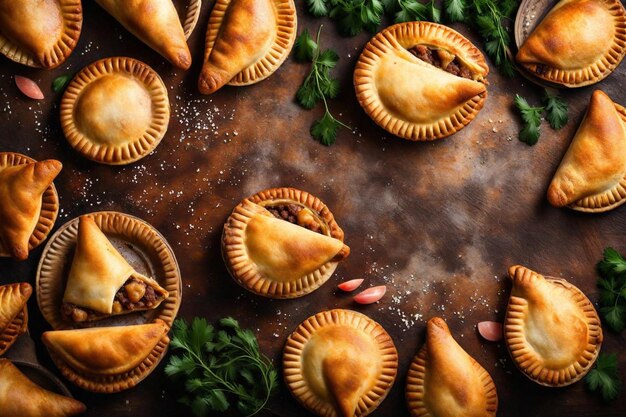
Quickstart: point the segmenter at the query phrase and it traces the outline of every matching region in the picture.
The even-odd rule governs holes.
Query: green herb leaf
[[[557,95],[553,95],[548,92],[548,90],[544,90],[543,102],[545,106],[546,113],[546,117],[550,125],[554,129],[561,129],[568,121],[568,107],[565,101]]]
[[[220,320],[218,332],[205,319],[195,317],[190,326],[182,319],[176,320],[173,327],[171,347],[175,354],[171,355],[165,370],[167,376],[183,383],[187,394],[179,401],[188,405],[196,417],[205,416],[210,412],[224,412],[234,405],[243,415],[252,416],[264,408],[269,398],[276,390],[278,386],[277,374],[270,361],[260,353],[257,339],[251,331],[241,329],[237,321],[229,317]]]
[[[543,110],[543,107],[533,107],[529,105],[526,99],[516,94],[515,99],[515,104],[524,122],[524,126],[519,135],[519,140],[531,146],[537,144],[540,134],[541,114]]]
[[[335,142],[338,130],[341,125],[330,113],[326,112],[323,117],[315,122],[312,126],[310,132],[313,137],[318,140],[323,144],[329,146]]]
[[[309,5],[309,10],[313,15],[318,17],[325,16],[328,14],[327,0],[307,0]]]
[[[618,376],[617,363],[617,356],[615,353],[609,354],[600,353],[594,366],[589,372],[585,378],[587,385],[591,391],[599,391],[605,401],[610,401],[616,398],[619,393],[621,382]]]
[[[296,59],[301,62],[311,61],[316,53],[317,51],[317,45],[310,36],[308,30],[304,29],[301,33],[296,40],[294,45],[295,55]]]
[[[597,265],[597,270],[600,276],[597,283],[600,293],[600,312],[605,322],[612,331],[619,332],[623,331],[626,327],[626,259],[613,248],[608,247],[604,249],[603,258]]]
[[[66,74],[55,78],[52,83],[52,89],[54,92],[58,92],[63,90],[70,81],[72,79],[72,75],[70,74]]]
[[[465,17],[466,10],[466,6],[464,0],[444,0],[445,13],[447,17],[450,22],[459,22],[464,21]]]

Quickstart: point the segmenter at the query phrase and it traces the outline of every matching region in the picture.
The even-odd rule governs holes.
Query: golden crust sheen
[[[408,22],[391,26],[374,36],[365,47],[357,63],[354,73],[354,83],[358,101],[370,117],[382,128],[399,137],[417,141],[439,139],[455,133],[473,120],[482,107],[487,94],[485,77],[488,73],[488,67],[480,51],[459,33],[445,26],[427,22]],[[407,50],[417,45],[424,45],[434,49],[442,49],[458,58],[473,73],[473,79],[458,77],[421,60]]]
[[[498,403],[496,388],[491,377],[483,367],[459,346],[452,336],[447,325],[443,319],[436,317],[428,321],[426,342],[411,363],[407,377],[406,396],[408,407],[413,417],[492,417],[496,415]]]
[[[0,53],[19,63],[33,67],[54,68],[63,63],[72,52],[78,41],[82,25],[82,8],[80,0],[11,0],[0,2]]]
[[[521,371],[529,378],[539,384],[549,386],[566,386],[578,381],[588,372],[600,351],[603,338],[602,329],[598,315],[588,298],[575,286],[562,279],[547,278],[522,266],[513,266],[508,270],[513,284],[505,318],[504,329],[505,342],[513,360]]]
[[[516,57],[517,62],[534,75],[547,81],[570,87],[579,87],[596,83],[608,76],[619,64],[626,53],[626,12],[619,0],[562,0],[553,8],[532,32],[521,47]]]
[[[589,212],[601,212],[610,210],[626,202],[626,109],[615,103],[602,91],[596,90],[592,96],[584,118],[557,170],[548,189],[547,196],[550,203],[556,207],[568,206],[575,210]]]
[[[307,319],[291,334],[286,343],[283,354],[283,369],[285,381],[294,397],[308,409],[319,416],[330,417],[343,417],[364,416],[374,411],[387,395],[396,377],[398,362],[397,352],[392,340],[381,326],[363,314],[348,310],[337,309],[319,313]]]
[[[32,287],[27,283],[15,283],[6,285],[0,286],[0,355],[4,354],[13,344],[19,335],[23,334],[27,330],[28,320],[27,302],[32,293]]]

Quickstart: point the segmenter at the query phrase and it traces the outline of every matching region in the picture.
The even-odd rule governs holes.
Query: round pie
[[[549,82],[569,87],[580,87],[596,83],[608,76],[619,64],[626,53],[626,11],[619,0],[562,0],[557,3],[531,33],[521,46],[516,56],[516,61],[532,75]]]
[[[409,140],[422,141],[442,138],[457,132],[473,120],[483,106],[487,96],[486,79],[489,69],[482,54],[470,41],[449,27],[429,22],[408,22],[393,25],[374,36],[365,47],[357,63],[354,73],[354,83],[358,101],[370,117],[382,128],[395,135]]]
[[[507,347],[516,365],[527,377],[541,385],[557,387],[570,385],[585,376],[592,366],[600,351],[603,335],[599,317],[591,302],[578,288],[562,279],[545,277],[522,266],[513,266],[509,270],[513,285],[506,313],[504,327],[504,336]]]
[[[84,156],[96,162],[113,165],[122,165],[134,162],[149,154],[160,142],[167,130],[170,114],[169,100],[166,87],[157,73],[144,63],[131,58],[117,57],[103,59],[88,66],[78,73],[68,86],[61,102],[61,123],[65,136],[72,147]]]
[[[283,369],[285,382],[293,395],[303,406],[318,416],[331,417],[339,417],[366,416],[376,409],[385,398],[393,384],[397,373],[398,361],[397,351],[391,338],[381,325],[361,313],[348,310],[336,309],[319,313],[306,319],[289,337],[284,348],[283,357]]]
[[[64,62],[74,49],[80,36],[83,18],[81,0],[11,0],[0,2],[0,52],[12,60],[24,65],[49,69],[57,67]]]
[[[331,212],[321,200],[306,192],[291,188],[275,188],[260,192],[244,200],[235,208],[225,224],[222,239],[222,254],[231,276],[243,287],[259,295],[274,298],[291,298],[303,296],[315,290],[328,280],[341,260],[345,259],[351,250],[343,242],[344,234],[337,224]]]

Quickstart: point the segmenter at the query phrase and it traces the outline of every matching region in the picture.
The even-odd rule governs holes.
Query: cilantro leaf
[[[308,30],[304,29],[300,35],[299,35],[294,44],[295,56],[298,61],[302,62],[311,61],[316,53],[318,47],[316,43],[310,36]]]
[[[618,376],[617,367],[617,356],[615,353],[611,354],[607,354],[601,353],[598,358],[594,366],[589,372],[585,378],[587,385],[591,391],[599,391],[605,401],[610,401],[616,398],[621,387],[621,382]]]
[[[561,129],[568,121],[568,107],[565,101],[557,95],[553,95],[548,92],[548,90],[544,90],[543,104],[544,102],[548,122],[553,129]]]
[[[444,0],[444,4],[445,12],[447,17],[450,22],[459,22],[464,21],[465,17],[466,7],[464,0]]]
[[[626,327],[626,259],[618,252],[612,248],[608,247],[604,249],[603,258],[597,265],[597,270],[600,276],[598,280],[597,285],[600,290],[600,312],[605,322],[612,331],[619,332],[623,331]]]
[[[58,92],[64,89],[68,83],[69,83],[72,78],[72,74],[65,74],[55,78],[52,83],[52,89],[54,92]]]
[[[335,142],[338,130],[341,125],[330,113],[326,112],[323,117],[315,122],[311,127],[310,132],[313,137],[318,140],[323,144],[329,146]]]
[[[317,17],[326,16],[328,13],[327,0],[307,0],[309,5],[309,10],[313,15]]]
[[[543,107],[536,107],[530,106],[526,99],[517,94],[515,95],[515,104],[524,122],[524,126],[519,135],[519,140],[531,146],[537,143],[540,135],[541,113],[543,111]]]

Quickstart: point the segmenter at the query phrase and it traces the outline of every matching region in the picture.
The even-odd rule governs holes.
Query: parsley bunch
[[[621,382],[618,376],[617,367],[617,356],[615,353],[611,354],[607,354],[601,353],[598,358],[594,366],[590,371],[585,378],[587,385],[591,391],[599,391],[605,401],[609,401],[615,399],[619,393]]]
[[[188,394],[179,401],[190,406],[194,415],[198,417],[205,416],[211,411],[224,412],[233,404],[242,415],[249,416],[255,415],[265,407],[268,400],[278,387],[277,373],[268,359],[260,354],[257,339],[250,330],[242,330],[237,321],[230,317],[221,319],[219,323],[221,329],[217,330],[204,319],[196,317],[189,326],[183,319],[177,319],[174,324],[171,346],[178,354],[172,355],[165,369],[166,375],[182,381]]]
[[[395,23],[426,20],[438,23],[441,23],[441,9],[437,7],[434,0],[427,3],[422,3],[415,0],[383,0],[385,9],[388,14],[393,16]]]
[[[336,52],[331,49],[321,50],[319,41],[322,25],[318,29],[317,37],[315,41],[309,36],[308,30],[304,30],[296,40],[294,48],[296,58],[300,61],[308,61],[312,62],[311,70],[296,94],[296,98],[299,104],[306,109],[313,109],[320,100],[324,103],[325,112],[322,118],[314,122],[310,130],[311,136],[328,146],[335,142],[339,127],[351,128],[338,120],[330,113],[327,100],[337,97],[339,90],[339,84],[338,80],[330,76],[330,70],[336,66],[339,58]]]
[[[364,29],[374,33],[381,24],[383,12],[383,5],[381,0],[307,0],[310,12],[316,17],[329,16],[339,22],[339,29],[342,34],[348,36],[355,36]]]
[[[519,135],[519,140],[531,146],[536,144],[540,136],[540,129],[542,117],[544,113],[551,127],[556,130],[562,128],[568,121],[568,105],[559,96],[549,93],[548,90],[544,90],[543,102],[544,106],[531,106],[526,99],[516,94],[515,99],[515,104],[524,122],[524,126]]]
[[[600,312],[605,322],[612,331],[619,332],[623,331],[626,326],[626,259],[614,249],[609,247],[604,250],[603,258],[597,265],[597,269],[600,276],[598,280],[597,284],[600,289]]]

